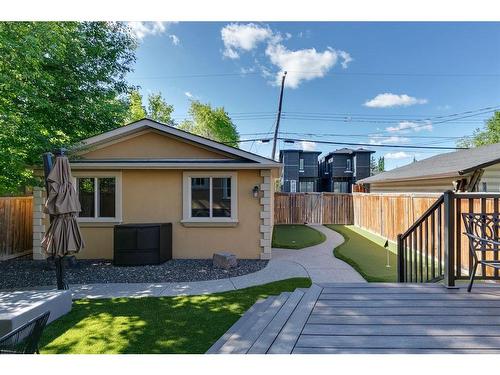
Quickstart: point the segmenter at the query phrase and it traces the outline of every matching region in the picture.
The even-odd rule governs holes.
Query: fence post
[[[405,260],[404,255],[405,257],[405,252],[403,246],[402,235],[398,233],[397,238],[397,268],[398,282],[402,283],[405,282]]]
[[[455,272],[454,268],[455,258],[455,228],[454,215],[455,211],[454,206],[454,194],[451,190],[444,193],[444,259],[445,263],[444,272],[445,287],[455,287]]]

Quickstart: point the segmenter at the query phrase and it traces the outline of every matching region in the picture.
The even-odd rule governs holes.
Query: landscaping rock
[[[181,282],[214,280],[240,276],[259,271],[267,265],[268,260],[238,259],[238,266],[227,270],[213,266],[213,259],[179,259],[171,260],[159,265],[135,266],[126,267],[114,266],[111,260],[95,259],[78,259],[78,266],[73,268],[65,266],[65,280],[69,285],[96,283],[148,283]],[[0,261],[0,289],[15,289],[42,286],[49,286],[54,287],[56,282],[55,272],[48,261],[34,260],[27,257],[3,261]]]
[[[237,267],[237,259],[235,255],[235,254],[230,253],[226,252],[217,252],[219,253],[214,253],[213,258],[213,266],[219,268],[225,269],[226,270]]]

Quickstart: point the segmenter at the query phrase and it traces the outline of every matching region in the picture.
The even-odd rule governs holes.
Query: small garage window
[[[118,175],[75,175],[75,185],[81,206],[81,211],[78,216],[80,221],[85,221],[89,222],[94,221],[121,221],[120,179]]]
[[[201,173],[184,173],[184,180],[183,198],[184,210],[183,221],[211,221],[215,222],[222,221],[235,221],[237,217],[236,208],[236,173]]]

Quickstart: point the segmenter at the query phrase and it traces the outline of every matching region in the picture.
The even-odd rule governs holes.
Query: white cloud
[[[437,106],[437,109],[440,110],[450,110],[452,108],[451,105],[447,104],[443,105],[441,105]]]
[[[417,104],[424,104],[429,101],[426,99],[421,99],[410,96],[406,94],[402,94],[382,93],[384,94],[379,94],[374,98],[365,102],[364,105],[368,107],[375,108],[383,108],[399,106],[403,106],[405,107]]]
[[[389,159],[405,159],[413,157],[413,155],[403,151],[399,151],[401,152],[390,152],[385,154],[384,157],[384,158]]]
[[[352,59],[348,53],[344,51],[339,51],[329,48],[321,53],[314,48],[291,51],[281,44],[269,44],[266,50],[266,54],[273,65],[277,66],[280,70],[275,77],[275,81],[278,86],[281,82],[281,77],[284,71],[288,72],[286,80],[286,86],[292,88],[297,88],[302,81],[306,81],[325,76],[330,69],[336,64],[340,57],[341,63],[345,68]]]
[[[168,36],[170,40],[171,40],[172,44],[176,46],[180,44],[180,40],[175,34],[171,34],[169,35]]]
[[[408,138],[396,136],[385,137],[381,136],[374,136],[370,138],[370,144],[376,145],[385,144],[397,144],[408,143],[410,140]]]
[[[246,68],[245,67],[241,67],[240,69],[240,73],[244,75],[247,74],[253,73],[255,72],[255,68],[254,67],[250,67]]]
[[[238,51],[250,51],[256,47],[259,43],[269,39],[274,35],[270,28],[257,25],[253,23],[245,24],[239,24],[233,23],[228,25],[227,25],[221,29],[221,35],[225,49],[223,53],[224,56],[231,59],[236,59],[240,57]]]
[[[412,131],[419,132],[423,130],[426,130],[431,131],[433,128],[432,122],[429,121],[421,122],[402,121],[396,126],[387,127],[385,131],[392,132],[407,132]]]
[[[194,96],[191,92],[187,91],[183,94],[190,99],[192,99]]]
[[[314,151],[316,148],[316,144],[315,142],[305,141],[300,141],[299,144],[302,150],[307,151]]]
[[[130,30],[135,37],[139,40],[141,40],[150,35],[158,35],[162,34],[166,31],[168,23],[166,22],[141,22],[136,21],[132,22],[128,22],[127,24]]]
[[[348,52],[334,49],[330,47],[323,51],[318,51],[314,48],[295,50],[289,50],[283,43],[294,36],[289,32],[283,33],[272,30],[269,26],[252,23],[243,24],[232,23],[221,28],[221,35],[224,46],[223,56],[232,59],[240,58],[241,53],[254,50],[261,44],[266,44],[265,54],[272,65],[260,63],[255,57],[255,64],[265,78],[274,77],[274,84],[279,85],[284,71],[288,72],[286,86],[292,88],[298,87],[301,82],[323,77],[327,74],[327,72],[339,62],[345,70],[353,59]],[[298,36],[310,35],[310,30],[305,33],[299,33]],[[276,67],[280,70],[276,73],[271,73]]]

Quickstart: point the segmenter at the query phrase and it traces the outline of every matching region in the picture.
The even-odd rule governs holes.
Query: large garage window
[[[79,199],[81,206],[81,211],[79,214],[80,221],[121,221],[121,215],[119,181],[119,176],[106,176],[76,176],[76,186]]]
[[[199,221],[197,222],[210,221],[218,222],[236,220],[236,173],[186,173],[184,175],[184,189],[183,193],[184,197],[184,221]]]

